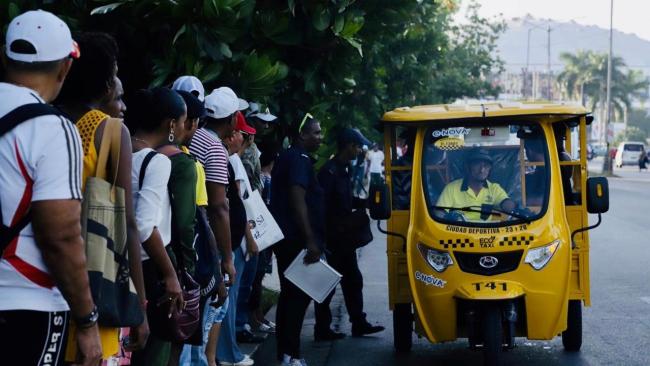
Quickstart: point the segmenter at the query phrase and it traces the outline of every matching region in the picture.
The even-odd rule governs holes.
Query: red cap
[[[256,129],[247,124],[246,120],[243,114],[239,111],[237,112],[236,113],[236,121],[235,130],[237,130],[250,135],[255,135],[256,133]]]

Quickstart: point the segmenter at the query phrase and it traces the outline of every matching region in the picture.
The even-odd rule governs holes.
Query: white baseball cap
[[[233,114],[239,110],[239,99],[232,89],[225,87],[221,87],[214,90],[208,95],[205,98],[206,115],[212,118],[219,119],[227,117]]]
[[[247,115],[246,117],[254,117],[266,122],[270,122],[276,120],[277,118],[276,116],[271,114],[268,108],[267,108],[263,111],[261,111],[261,107],[259,103],[251,102],[250,105],[250,111]]]
[[[201,81],[197,77],[189,75],[184,75],[175,80],[172,86],[172,90],[186,91],[196,95],[199,100],[203,102],[205,98],[205,92],[204,87]]]
[[[75,58],[80,57],[79,47],[72,38],[70,30],[65,22],[50,12],[39,10],[26,12],[14,18],[8,26],[6,37],[6,54],[8,58],[12,60],[30,63],[37,62],[45,62],[61,60],[69,56]],[[15,50],[13,46],[16,41],[24,41],[33,46],[33,51],[28,53]]]
[[[245,99],[239,98],[238,97],[239,103],[239,105],[238,110],[241,111],[245,110],[249,108],[249,104]]]

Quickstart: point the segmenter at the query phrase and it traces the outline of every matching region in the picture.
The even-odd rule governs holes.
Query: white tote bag
[[[266,206],[260,194],[257,190],[252,190],[248,182],[246,182],[248,197],[242,199],[245,209],[248,223],[251,227],[251,233],[257,244],[259,252],[275,244],[284,238],[282,231]],[[246,238],[244,237],[241,244],[243,252],[246,253]]]

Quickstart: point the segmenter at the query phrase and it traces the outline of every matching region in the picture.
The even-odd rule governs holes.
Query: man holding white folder
[[[323,192],[316,178],[311,158],[308,154],[316,151],[321,144],[322,136],[320,123],[308,113],[301,123],[297,136],[289,149],[281,153],[272,172],[271,212],[285,235],[285,239],[274,245],[280,280],[281,290],[276,312],[277,357],[283,366],[305,366],[306,364],[300,353],[300,334],[306,310],[311,300],[307,294],[285,278],[284,273],[291,263],[303,249],[307,249],[304,263],[315,263],[320,259],[324,246]]]

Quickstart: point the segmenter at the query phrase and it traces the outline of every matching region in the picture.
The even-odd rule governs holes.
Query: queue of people
[[[353,205],[359,168],[373,179],[380,179],[384,155],[375,147],[366,159],[368,141],[357,129],[341,129],[337,141],[337,154],[316,173],[311,155],[320,147],[323,138],[319,121],[307,113],[284,152],[256,143],[256,135],[278,122],[269,110],[239,98],[233,90],[224,86],[207,93],[201,81],[193,75],[180,76],[171,86],[139,90],[125,100],[118,68],[118,46],[114,39],[106,33],[80,33],[73,38],[67,25],[53,14],[40,10],[23,13],[10,22],[6,37],[4,81],[0,82],[0,181],[1,257],[0,264],[0,349],[25,365],[101,364],[108,365],[254,365],[254,361],[239,348],[240,343],[262,341],[255,332],[277,333],[277,360],[283,365],[306,365],[300,351],[300,330],[310,298],[282,274],[302,249],[307,249],[306,265],[324,259],[343,275],[342,289],[354,336],[376,333],[385,328],[369,323],[363,310],[363,278],[357,264],[357,249],[373,240],[366,211]],[[285,239],[260,252],[243,203],[254,191],[258,191],[283,233]],[[273,253],[277,260],[281,289],[275,323],[265,318],[261,305],[262,280],[270,272]],[[336,340],[345,336],[331,329],[330,297],[316,308],[315,340]],[[356,171],[348,164],[357,157]]]

